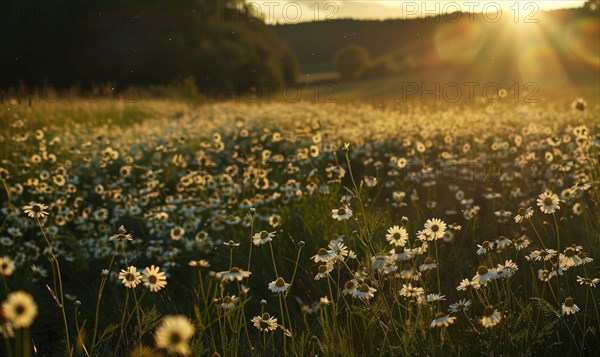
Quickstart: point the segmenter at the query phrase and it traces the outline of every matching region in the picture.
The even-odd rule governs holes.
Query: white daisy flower
[[[443,238],[446,230],[446,223],[439,219],[434,218],[432,219],[428,219],[425,224],[425,232],[428,238],[434,239],[439,239]]]
[[[377,290],[374,288],[368,286],[368,285],[364,283],[359,286],[357,290],[352,293],[353,297],[365,300],[369,300],[370,298],[374,297],[374,294]]]
[[[498,275],[486,267],[482,265],[477,268],[477,273],[472,280],[472,281],[478,285],[485,286],[490,281],[494,279],[498,278]]]
[[[557,195],[549,191],[540,194],[537,200],[537,204],[542,212],[546,214],[552,214],[556,212],[560,208],[559,203],[560,203],[559,198]]]
[[[332,212],[332,218],[337,220],[340,221],[347,219],[348,219],[352,216],[353,212],[348,206],[344,206],[337,209],[333,209]]]
[[[14,291],[16,292],[9,293],[1,307],[2,317],[7,321],[11,323],[12,327],[17,328],[15,329],[27,328],[33,324],[33,321],[37,315],[38,311],[37,305],[31,295],[23,291]]]
[[[515,222],[518,223],[524,223],[524,221],[530,219],[533,215],[534,211],[531,207],[525,208],[521,207],[523,208],[520,208],[517,214],[514,218]]]
[[[50,214],[46,211],[49,207],[43,204],[32,201],[28,202],[30,204],[23,207],[23,211],[31,218],[36,218],[34,219],[43,218],[49,215]]]
[[[569,315],[577,313],[580,310],[578,306],[574,304],[574,301],[572,297],[567,297],[563,303],[562,306],[562,315]]]
[[[278,293],[284,292],[289,288],[290,284],[285,282],[286,281],[282,278],[280,277],[273,281],[268,284],[269,289],[273,292]]]
[[[189,341],[194,334],[195,328],[188,318],[182,315],[167,315],[162,319],[162,323],[157,329],[155,333],[155,341],[157,348],[166,349],[169,354],[176,354],[186,356],[190,355]]]
[[[386,240],[392,244],[396,246],[404,246],[408,241],[408,233],[404,227],[400,227],[396,225],[389,228],[386,235]]]
[[[463,300],[459,300],[459,302],[451,304],[448,309],[450,313],[456,313],[464,311],[467,311],[472,303],[471,301],[466,299],[461,299]]]
[[[484,310],[484,315],[481,320],[481,323],[486,329],[491,328],[495,326],[501,321],[502,317],[502,315],[495,309],[491,306],[486,306]]]
[[[254,234],[252,238],[253,242],[254,245],[258,246],[272,241],[272,238],[276,237],[275,236],[275,232],[268,232],[263,230]]]
[[[439,327],[447,327],[455,322],[456,318],[456,317],[446,315],[445,313],[439,312],[435,315],[435,319],[431,322],[430,327],[430,328]]]
[[[135,266],[131,266],[126,270],[121,270],[118,277],[122,282],[125,286],[127,288],[134,288],[142,281],[142,277],[141,275],[137,270]]]

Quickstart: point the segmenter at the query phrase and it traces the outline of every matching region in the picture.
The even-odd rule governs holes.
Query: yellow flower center
[[[285,282],[283,278],[279,277],[275,282],[275,285],[280,288],[284,287],[285,286]]]
[[[568,297],[569,298],[565,299],[564,305],[567,307],[572,307],[574,304],[574,302],[572,298]]]
[[[494,314],[495,310],[492,306],[486,306],[484,310],[484,316],[489,317]]]
[[[180,335],[176,333],[172,333],[170,336],[170,339],[169,339],[172,345],[176,345],[182,341],[182,339]]]
[[[477,274],[481,276],[482,275],[484,275],[488,273],[488,271],[487,267],[486,267],[482,265],[483,266],[479,266],[477,270]]]

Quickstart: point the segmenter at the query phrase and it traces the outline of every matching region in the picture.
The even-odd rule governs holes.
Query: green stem
[[[37,223],[42,233],[44,239],[46,243],[49,247],[49,251],[52,259],[53,265],[55,265],[56,270],[58,277],[58,292],[59,306],[61,310],[65,332],[66,344],[66,354],[71,357],[72,353],[69,332],[64,303],[64,298],[62,282],[62,277],[59,263],[55,255],[54,256],[53,248],[44,230],[39,218],[36,218]],[[54,288],[56,292],[56,284]]]
[[[98,325],[99,321],[99,316],[100,304],[103,292],[105,286],[111,270],[119,246],[122,242],[119,242],[112,255],[108,268],[108,274],[102,278],[98,292],[97,297],[95,312],[94,331],[93,336],[92,349],[92,353],[93,353],[96,345]]]

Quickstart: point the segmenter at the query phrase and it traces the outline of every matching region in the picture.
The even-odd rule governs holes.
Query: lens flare
[[[600,20],[597,18],[588,17],[590,18],[577,19],[568,25],[565,32],[565,42],[570,51],[576,55],[587,63],[600,68],[600,40],[599,36],[600,32]]]
[[[530,43],[522,48],[519,53],[518,64],[519,70],[523,81],[528,82],[535,83],[540,86],[545,87],[556,87],[568,84],[568,78],[563,69],[558,55],[552,47],[546,42],[540,42],[536,43]]]
[[[434,39],[438,57],[441,61],[457,64],[465,64],[470,63],[475,60],[483,45],[485,37],[480,27],[474,23],[460,22],[462,23],[444,23],[436,32]]]

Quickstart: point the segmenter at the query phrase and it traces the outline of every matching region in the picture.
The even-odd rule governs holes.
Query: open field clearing
[[[4,348],[10,356],[61,355],[68,349],[78,356],[233,355],[511,355],[591,355],[600,352],[599,190],[600,106],[564,94],[565,99],[517,105],[501,92],[502,100],[483,106],[441,105],[405,105],[397,112],[364,105],[289,103],[219,103],[194,106],[173,101],[34,103],[4,102],[1,106],[1,182],[0,271],[5,299],[2,305]]]

